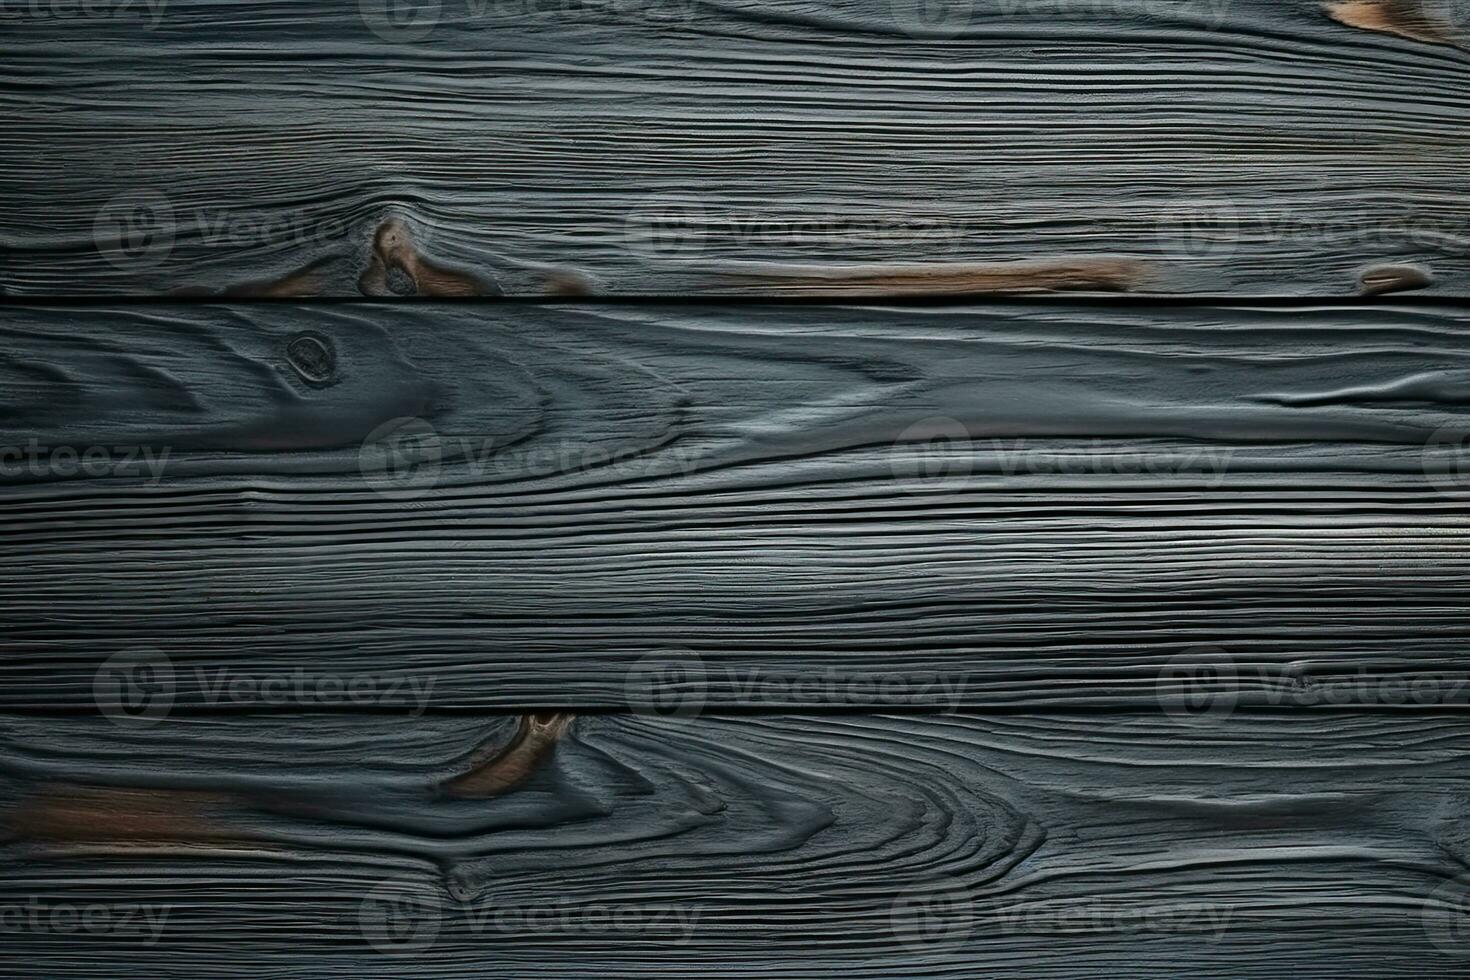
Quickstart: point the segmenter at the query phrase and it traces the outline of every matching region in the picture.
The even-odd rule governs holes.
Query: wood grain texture
[[[3,718],[0,910],[35,908],[40,926],[7,929],[4,958],[50,977],[533,976],[554,961],[565,976],[1028,977],[1348,977],[1461,977],[1470,948],[1463,939],[1469,737],[1460,715],[1345,715],[1232,718],[1216,729],[1182,729],[1155,715],[905,718],[579,718],[522,784],[492,799],[458,800],[441,790],[484,745],[513,738],[513,717],[278,716],[175,720],[144,731],[121,731],[101,719]],[[132,930],[52,930],[54,908],[141,908]],[[405,927],[392,946],[384,920]]]
[[[0,703],[15,709],[92,708],[101,682],[117,697],[134,673],[161,670],[174,710],[299,703],[293,671],[334,678],[334,707],[622,707],[659,693],[681,706],[1167,705],[1194,694],[1212,711],[1240,704],[1419,705],[1467,701],[1466,396],[1470,389],[1470,313],[1374,305],[1275,310],[1242,305],[1151,309],[1014,304],[924,309],[860,307],[220,306],[8,310],[0,327],[4,525],[0,577],[10,649],[0,663]],[[344,698],[343,679],[360,681],[363,699]],[[119,678],[98,670],[121,655]]]
[[[1470,291],[1465,164],[1469,11],[1464,0],[1329,3],[1314,0],[728,0],[452,0],[398,4],[299,0],[146,0],[85,3],[6,4],[7,57],[0,69],[4,209],[0,207],[0,290],[16,295],[200,292],[279,296],[414,292],[843,293],[1065,289],[1175,293],[1345,296],[1381,288],[1380,265],[1412,266],[1396,286],[1464,297]],[[410,242],[380,254],[374,236],[392,219]]]

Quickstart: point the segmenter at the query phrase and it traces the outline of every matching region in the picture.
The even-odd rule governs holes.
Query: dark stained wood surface
[[[359,679],[387,707],[625,707],[656,696],[679,705],[771,707],[1164,706],[1419,705],[1466,702],[1468,488],[1464,473],[1470,313],[1368,304],[1270,310],[1245,304],[1127,310],[1103,305],[994,304],[946,308],[820,307],[268,305],[10,310],[0,328],[1,379],[14,405],[4,422],[4,589],[11,654],[0,662],[0,704],[23,709],[92,708],[103,663],[167,667],[168,702],[177,710],[240,710],[271,699],[254,687],[292,672]]]
[[[0,338],[0,978],[742,978],[1448,978],[1470,974],[1470,667],[1470,309],[1469,204],[1470,0],[30,0],[0,3],[0,304]],[[250,303],[360,296],[483,299],[480,303]],[[970,297],[958,305],[898,305],[892,297]]]
[[[1459,714],[1234,716],[1209,727],[1179,727],[1160,715],[1105,714],[996,717],[580,718],[568,721],[552,752],[498,795],[465,800],[447,789],[488,747],[515,750],[515,718],[318,715],[175,720],[148,729],[118,729],[102,719],[1,718],[0,795],[6,838],[0,906],[36,905],[44,923],[56,907],[139,908],[133,935],[35,930],[7,936],[4,957],[35,975],[98,976],[528,976],[556,961],[558,975],[889,976],[1160,977],[1456,977],[1464,971],[1465,823],[1470,736]]]
[[[984,0],[923,3],[918,0],[451,0],[401,3],[310,0],[182,0],[73,4],[8,5],[0,91],[5,208],[0,209],[0,290],[21,296],[228,291],[235,295],[642,293],[974,292],[1036,290],[1343,297],[1400,288],[1463,297],[1470,289],[1465,171],[1469,9],[1463,0]]]

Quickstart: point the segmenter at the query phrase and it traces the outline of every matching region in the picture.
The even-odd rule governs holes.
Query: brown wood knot
[[[397,294],[391,284],[391,272],[400,272],[411,281],[415,295],[441,297],[474,297],[503,295],[499,284],[491,279],[466,270],[458,270],[432,260],[419,251],[408,224],[401,218],[391,217],[381,223],[375,231],[368,269],[363,272],[358,281],[359,290],[365,295],[383,297]]]
[[[1373,296],[1423,288],[1433,284],[1433,277],[1426,269],[1412,265],[1393,265],[1387,264],[1372,267],[1364,271],[1360,277],[1360,295]]]
[[[308,331],[295,334],[286,344],[286,355],[288,362],[303,379],[316,384],[326,383],[334,376],[336,367],[336,357],[333,345],[329,339],[315,332]]]
[[[487,799],[500,795],[524,782],[551,756],[557,743],[569,729],[575,717],[571,713],[552,712],[522,716],[516,735],[505,747],[485,746],[475,751],[468,760],[468,771],[445,782],[441,787],[447,795],[464,799]]]

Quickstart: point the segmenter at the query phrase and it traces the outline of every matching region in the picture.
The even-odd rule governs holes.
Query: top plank
[[[233,297],[542,294],[860,295],[1040,291],[1339,296],[1395,290],[1470,296],[1465,160],[1470,149],[1469,0],[512,0],[4,0],[6,56],[1,67],[0,291],[9,296],[221,294]]]

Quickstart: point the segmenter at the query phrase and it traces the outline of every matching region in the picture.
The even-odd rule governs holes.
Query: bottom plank
[[[117,726],[105,718],[0,717],[0,799],[5,830],[0,895],[3,958],[30,975],[54,977],[628,976],[1095,977],[1463,976],[1470,967],[1470,890],[1461,885],[1470,849],[1470,726],[1458,715],[1342,713],[1189,717],[1100,713],[1068,716],[920,717],[367,716],[233,716]]]

